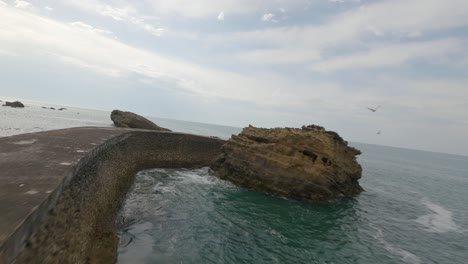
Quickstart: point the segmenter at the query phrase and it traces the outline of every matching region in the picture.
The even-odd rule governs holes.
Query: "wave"
[[[379,241],[388,252],[394,255],[400,256],[403,262],[408,263],[414,264],[418,264],[422,263],[422,260],[416,255],[410,252],[396,246],[388,242],[384,239],[384,235],[382,229],[378,228],[375,229],[377,229],[377,233],[374,237]]]
[[[445,208],[440,205],[430,202],[427,198],[423,198],[421,201],[423,205],[425,205],[427,209],[431,211],[431,213],[418,217],[415,221],[425,227],[427,231],[437,233],[458,232],[462,232],[459,226],[454,222],[453,217],[453,213],[449,210]]]

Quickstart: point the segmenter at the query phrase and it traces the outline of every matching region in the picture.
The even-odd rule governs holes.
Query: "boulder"
[[[131,128],[144,129],[160,131],[172,131],[165,128],[160,127],[149,120],[143,117],[131,112],[122,111],[118,110],[114,110],[111,114],[111,119],[116,127]]]
[[[223,146],[221,155],[212,167],[218,177],[232,182],[240,186],[277,195],[300,200],[313,200],[320,201],[333,199],[343,196],[358,194],[364,190],[357,181],[361,178],[362,168],[355,158],[362,152],[350,146],[336,132],[326,131],[323,127],[312,125],[299,128],[276,128],[272,129],[258,128],[251,126],[247,127],[237,136],[233,135]]]
[[[24,104],[18,101],[12,102],[8,102],[8,101],[2,106],[9,106],[15,108],[24,108]]]

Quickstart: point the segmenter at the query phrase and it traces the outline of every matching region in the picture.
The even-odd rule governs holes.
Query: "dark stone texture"
[[[2,106],[7,106],[15,108],[24,108],[24,104],[18,101],[12,102],[8,102],[8,101]]]
[[[129,128],[144,129],[160,131],[171,131],[168,129],[160,127],[149,120],[143,117],[138,115],[131,112],[127,112],[118,110],[113,110],[111,114],[111,119],[116,127]]]
[[[211,138],[186,134],[114,128],[72,128],[0,138],[0,209],[0,263],[89,263],[115,263],[118,238],[115,229],[115,215],[123,198],[130,187],[136,172],[143,169],[158,167],[165,168],[189,168],[209,166],[219,154],[224,141]]]

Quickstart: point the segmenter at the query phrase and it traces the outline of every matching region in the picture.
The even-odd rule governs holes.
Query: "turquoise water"
[[[140,172],[120,214],[125,223],[120,229],[119,263],[461,263],[468,263],[468,157],[441,154],[360,144],[354,144],[364,152],[359,160],[365,169],[361,183],[367,191],[356,197],[328,203],[312,203],[293,201],[239,188],[212,176],[208,168],[193,170],[170,170],[156,169]]]

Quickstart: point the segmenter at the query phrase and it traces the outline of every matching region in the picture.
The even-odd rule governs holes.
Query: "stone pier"
[[[180,133],[111,128],[72,128],[0,138],[0,264],[9,263],[114,263],[116,259],[116,250],[118,241],[115,228],[115,217],[120,205],[131,185],[135,174],[140,170],[150,168],[192,168],[210,166],[220,153],[220,149],[224,141],[219,139]]]

